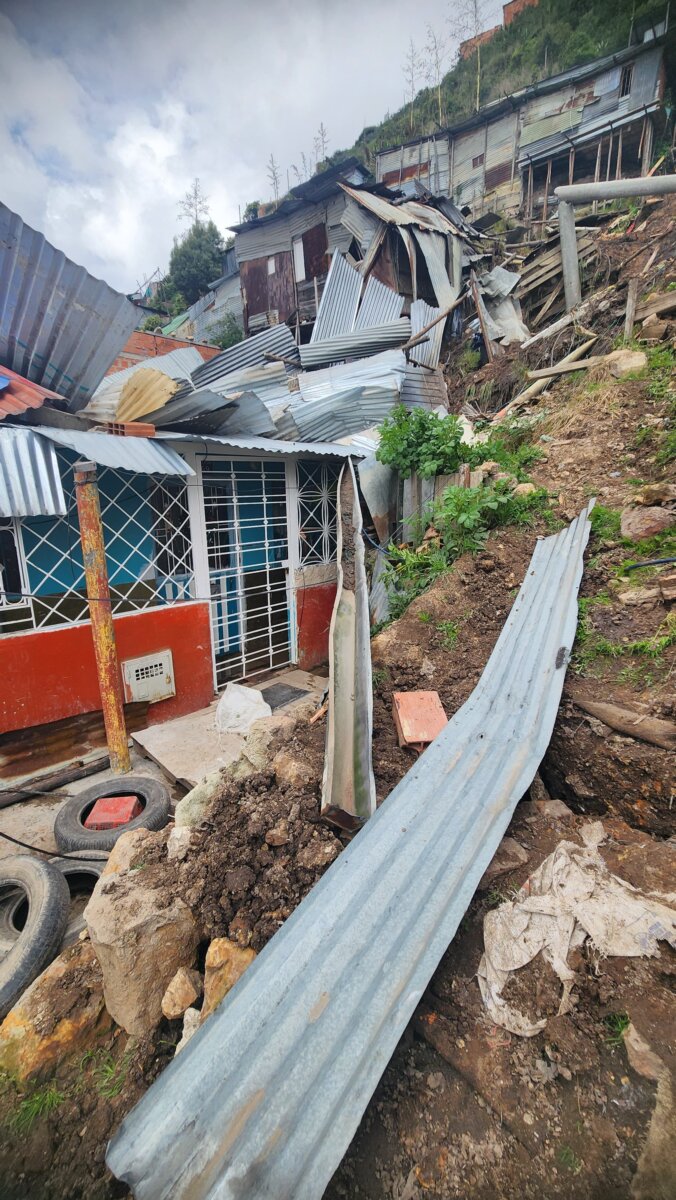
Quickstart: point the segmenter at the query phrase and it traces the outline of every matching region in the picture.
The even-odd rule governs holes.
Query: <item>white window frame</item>
[[[293,264],[295,280],[298,283],[306,281],[306,271],[303,240],[301,236],[292,239]]]

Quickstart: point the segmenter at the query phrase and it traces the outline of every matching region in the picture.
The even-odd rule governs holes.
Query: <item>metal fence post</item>
[[[123,705],[123,696],[112,613],[95,463],[79,461],[74,465],[74,478],[85,576],[101,700],[111,769],[118,774],[130,771],[131,766]]]

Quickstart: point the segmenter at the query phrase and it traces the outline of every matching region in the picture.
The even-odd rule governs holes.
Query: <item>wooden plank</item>
[[[631,339],[635,320],[638,294],[638,278],[632,278],[629,282],[628,288],[627,301],[624,330],[624,340],[627,341]]]
[[[648,316],[670,311],[676,309],[676,292],[672,292],[654,298],[639,306],[636,313],[636,320],[639,321],[644,319]]]
[[[575,689],[570,693],[572,701],[576,706],[615,730],[625,735],[671,751],[676,750],[676,724],[670,721],[655,718],[606,702],[591,701],[584,698]]]
[[[550,378],[574,371],[586,369],[594,364],[604,362],[607,355],[594,355],[587,359],[575,362],[563,362],[549,367],[527,372],[527,379],[532,380],[541,380]]]

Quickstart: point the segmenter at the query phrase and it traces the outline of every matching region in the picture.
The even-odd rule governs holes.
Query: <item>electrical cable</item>
[[[1,837],[23,848],[31,850],[38,853],[44,854],[51,858],[57,857],[71,859],[82,862],[84,857],[80,854],[60,852],[55,853],[51,850],[35,846],[4,832],[0,831],[0,837]]]
[[[625,572],[631,571],[636,569],[666,564],[671,564],[676,562],[676,557],[667,557],[665,558],[661,558],[649,560],[632,564],[624,568]]]

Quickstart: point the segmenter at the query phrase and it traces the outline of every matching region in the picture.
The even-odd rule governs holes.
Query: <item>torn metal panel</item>
[[[409,263],[409,268],[411,277],[412,295],[413,302],[417,302],[417,277],[416,254],[415,241],[410,230],[400,225],[399,231],[406,250]]]
[[[288,411],[302,437],[317,439],[336,439],[381,423],[399,399],[404,380],[406,364],[404,353],[395,350],[376,355],[370,358],[309,373],[302,373],[298,376],[299,392],[294,395]]]
[[[108,1147],[107,1166],[131,1188],[137,1200],[241,1200],[247,1193],[259,1200],[319,1200],[347,1148],[381,1076],[504,835],[516,805],[533,778],[550,740],[577,624],[577,595],[589,529],[588,508],[565,530],[537,543],[526,577],[475,691],[262,951],[214,1013],[128,1115]]]
[[[489,272],[485,272],[477,278],[483,294],[492,299],[502,299],[510,295],[521,281],[520,273],[509,271],[504,267],[496,266]]]
[[[369,597],[369,610],[372,624],[377,625],[390,619],[390,599],[388,590],[385,583],[387,560],[382,547],[376,555],[373,567]]]
[[[417,366],[410,361],[406,368],[404,383],[401,392],[401,400],[408,408],[417,407],[436,408],[440,406],[446,409],[448,405],[448,393],[442,370],[438,367],[433,370]]]
[[[371,329],[360,330],[325,341],[300,346],[301,363],[305,368],[372,356],[388,349],[403,345],[411,337],[411,323],[409,318],[401,318],[395,322]]]
[[[387,542],[396,524],[398,493],[398,473],[388,466],[378,461],[376,454],[372,452],[362,459],[358,466],[359,481],[362,493],[375,527],[380,542]]]
[[[340,252],[336,252],[333,256],[322,294],[311,338],[311,344],[335,338],[349,333],[353,330],[363,282],[362,276],[347,261]]]
[[[270,361],[265,354],[278,355],[299,362],[298,348],[289,328],[284,324],[278,324],[270,327],[255,335],[229,348],[200,366],[192,372],[192,380],[196,389],[212,386],[216,381],[220,381],[236,372],[248,367],[264,365]]]
[[[366,254],[380,226],[379,219],[348,197],[346,206],[341,216],[341,223],[352,237],[359,243],[362,254]]]
[[[439,234],[426,231],[415,228],[414,233],[425,259],[433,288],[438,302],[442,309],[447,309],[451,307],[460,294],[460,285],[452,283],[446,266],[446,239]]]
[[[123,391],[127,397],[133,394],[131,390],[127,390],[131,381],[141,372],[150,370],[172,380],[189,380],[192,372],[202,364],[203,360],[198,350],[194,347],[184,347],[136,363],[129,367],[105,377],[96,389],[92,398],[80,414],[89,419],[99,421],[131,420],[135,418],[120,416],[120,408]],[[163,390],[162,382],[146,377],[146,382],[159,392]],[[143,414],[153,410],[145,407]]]
[[[354,331],[386,325],[400,318],[404,304],[404,297],[394,291],[372,276],[367,281],[361,304],[354,325]]]
[[[67,509],[55,447],[52,443],[43,439],[32,429],[6,426],[0,432],[0,517],[66,516]]]
[[[230,409],[235,401],[240,401],[244,394],[253,393],[266,408],[273,408],[287,402],[290,397],[287,372],[283,363],[269,362],[262,365],[251,366],[214,378],[208,386],[202,385],[197,391],[181,390],[153,419],[158,428],[184,427],[187,423],[196,430],[204,417],[206,430],[212,432],[217,429],[213,414],[222,409]],[[249,404],[246,410],[249,418],[245,420],[244,409],[240,407],[243,423],[239,432],[246,433],[274,432],[274,424],[265,421],[259,407],[255,416],[254,405]],[[259,423],[250,425],[253,418]]]
[[[430,329],[427,336],[428,340],[411,348],[411,355],[416,362],[431,367],[438,366],[446,320],[440,321]],[[413,338],[440,315],[443,310],[429,305],[424,300],[417,300],[411,306],[411,325]]]
[[[128,299],[69,259],[0,202],[0,362],[32,381],[67,396],[73,409],[80,409],[88,400],[136,326],[137,310]]]
[[[173,450],[154,439],[116,436],[100,432],[58,429],[41,425],[39,435],[67,448],[83,458],[103,466],[144,474],[164,474],[186,476],[194,475],[192,468]]]
[[[355,830],[370,818],[376,810],[375,784],[372,766],[372,693],[369,610],[361,511],[354,467],[350,458],[342,469],[338,487],[337,530],[338,585],[329,633],[329,702],[325,759],[322,786],[321,812],[326,819],[346,830]]]

